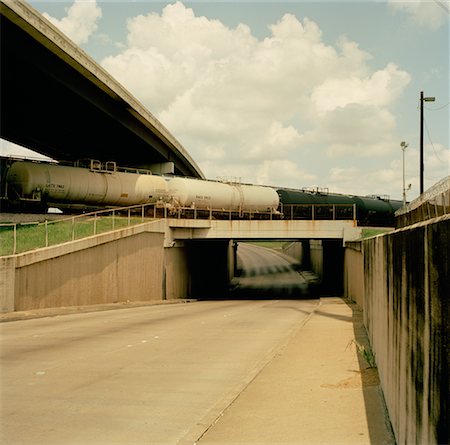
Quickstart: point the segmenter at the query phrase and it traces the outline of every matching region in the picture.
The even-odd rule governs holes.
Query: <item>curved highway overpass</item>
[[[102,161],[116,161],[120,166],[147,168],[157,172],[168,172],[173,163],[173,174],[204,178],[203,173],[183,147],[158,120],[121,85],[90,57],[33,8],[24,2],[15,0],[2,0],[0,4],[1,23],[1,111],[0,134],[2,138],[58,160],[73,161],[81,159],[96,159]],[[157,84],[148,87],[158,88]]]

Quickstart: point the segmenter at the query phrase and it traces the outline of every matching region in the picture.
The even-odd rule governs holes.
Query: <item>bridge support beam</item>
[[[310,244],[309,240],[302,240],[301,243],[301,256],[300,261],[303,269],[306,270],[310,270],[311,268],[311,251]]]
[[[168,248],[164,248],[164,256],[163,299],[171,300],[174,299],[183,299],[190,294],[191,279],[189,270],[190,266],[187,248],[181,243],[181,245]]]
[[[343,274],[344,250],[341,240],[310,240],[309,242],[311,258],[311,269],[320,277],[322,284],[321,289],[321,293],[325,295],[336,296],[341,296],[343,292]]]

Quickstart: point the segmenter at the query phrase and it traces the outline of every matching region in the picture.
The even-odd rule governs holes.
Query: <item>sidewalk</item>
[[[211,444],[305,444],[341,445],[360,444],[395,444],[385,409],[376,369],[370,368],[357,350],[354,341],[367,346],[367,338],[362,322],[362,313],[356,304],[347,303],[341,298],[323,298],[320,305],[282,351],[268,364],[236,399],[197,443],[202,445]]]

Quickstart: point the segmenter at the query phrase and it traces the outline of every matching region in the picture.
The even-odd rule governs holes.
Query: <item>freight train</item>
[[[316,212],[315,219],[356,219],[361,226],[395,227],[395,211],[402,207],[403,202],[398,200],[392,200],[385,196],[362,196],[335,194],[317,190],[316,191],[283,189],[277,189],[282,205],[282,211],[288,218],[291,211],[294,218],[298,218],[304,216],[306,212],[310,212],[313,204]]]
[[[373,226],[394,226],[394,213],[403,203],[377,197],[365,197],[326,193],[318,191],[299,190],[171,176],[154,175],[147,171],[120,171],[113,162],[105,164],[91,161],[89,168],[66,166],[56,164],[21,161],[12,163],[6,173],[5,188],[6,201],[11,205],[22,210],[32,207],[43,210],[51,206],[61,208],[65,207],[94,208],[148,204],[155,204],[166,207],[170,212],[178,212],[183,208],[229,212],[265,214],[281,218],[349,219],[356,218],[360,225]]]
[[[145,204],[159,204],[174,212],[186,207],[194,209],[241,212],[271,212],[276,213],[279,206],[279,197],[276,191],[269,187],[212,181],[181,177],[159,176],[147,171],[118,171],[114,163],[91,163],[90,168],[72,167],[54,164],[23,161],[13,163],[7,171],[5,193],[9,202],[27,206],[47,207],[52,206],[56,207],[80,204],[89,207],[109,207],[118,206],[122,207]]]

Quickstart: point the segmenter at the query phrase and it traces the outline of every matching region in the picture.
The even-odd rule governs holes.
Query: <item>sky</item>
[[[76,0],[72,1],[29,1],[32,5],[121,83],[168,129],[190,154],[208,178],[239,178],[241,182],[297,188],[327,188],[332,192],[362,195],[388,195],[395,199],[403,199],[403,152],[400,144],[404,140],[408,145],[404,153],[407,199],[411,200],[419,196],[419,165],[420,91],[437,100],[425,103],[424,157],[426,189],[450,174],[449,125],[449,44],[450,1],[445,0],[399,1],[291,1],[283,2],[253,1],[107,1]],[[1,140],[0,154],[33,154]]]

